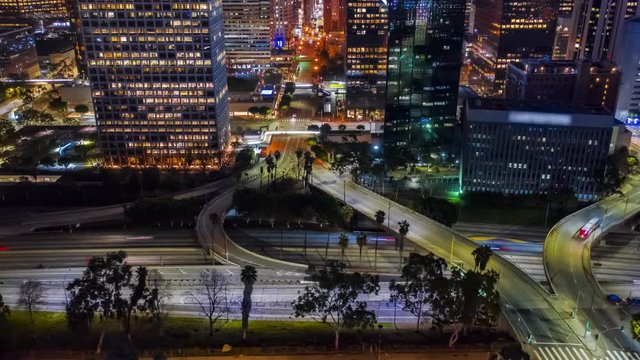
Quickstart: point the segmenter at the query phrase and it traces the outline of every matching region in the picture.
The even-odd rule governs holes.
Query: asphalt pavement
[[[490,262],[488,268],[497,270],[501,276],[498,286],[503,301],[503,313],[513,329],[518,339],[523,340],[532,335],[536,344],[551,344],[555,345],[570,344],[581,346],[582,342],[571,329],[567,323],[566,314],[561,314],[551,305],[548,295],[542,287],[523,272],[501,256],[494,256]],[[451,263],[460,263],[467,267],[473,267],[472,251],[478,244],[456,232],[426,217],[354,184],[347,180],[346,191],[346,202],[355,209],[367,216],[373,217],[376,211],[381,210],[387,214],[388,224],[391,229],[397,231],[399,221],[407,220],[411,226],[407,236],[413,243],[446,259]],[[314,185],[339,199],[343,197],[343,181],[346,177],[342,178],[322,167],[315,167],[314,172]]]
[[[565,308],[575,310],[578,316],[571,322],[574,331],[584,333],[584,343],[597,354],[605,350],[623,350],[640,352],[640,344],[631,338],[629,331],[620,331],[621,327],[628,329],[629,325],[630,315],[627,309],[607,302],[603,291],[598,285],[591,267],[591,247],[595,240],[607,231],[640,211],[640,182],[633,180],[623,187],[624,196],[613,195],[596,204],[570,215],[554,226],[545,242],[544,259],[549,279],[558,295],[558,302]],[[585,240],[575,235],[590,219],[599,218],[602,224]],[[598,341],[595,335],[599,335]]]

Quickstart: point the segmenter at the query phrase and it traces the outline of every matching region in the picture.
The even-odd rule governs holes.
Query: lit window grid
[[[526,124],[521,125],[471,122],[465,128],[465,137],[463,165],[463,190],[468,191],[501,193],[522,195],[545,194],[555,186],[558,189],[569,186],[580,200],[596,200],[597,196],[596,174],[604,168],[609,148],[612,130],[610,127],[591,128],[581,127],[544,127]]]
[[[44,17],[65,17],[69,14],[67,14],[66,0],[0,0],[0,16],[19,15],[36,15]]]
[[[121,165],[132,157],[150,155],[181,155],[213,150],[224,145],[228,136],[226,96],[226,79],[224,75],[220,2],[209,2],[184,4],[177,2],[166,7],[168,3],[156,4],[134,2],[127,4],[114,4],[116,9],[102,6],[106,4],[81,1],[79,5],[82,23],[82,33],[85,44],[97,122],[101,135],[101,144],[107,157],[112,159],[115,164]],[[159,20],[171,25],[171,29],[157,27]],[[197,20],[192,19],[194,7],[197,7]],[[131,12],[131,5],[145,11]],[[140,51],[149,48],[156,48],[153,52]],[[165,36],[157,34],[174,34]]]

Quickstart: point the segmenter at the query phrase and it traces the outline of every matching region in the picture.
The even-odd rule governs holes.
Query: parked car
[[[627,304],[630,305],[640,305],[640,297],[635,297],[631,298],[627,298]]]
[[[617,304],[619,304],[622,300],[618,295],[614,294],[610,294],[608,295],[607,296],[607,300],[612,303]]]

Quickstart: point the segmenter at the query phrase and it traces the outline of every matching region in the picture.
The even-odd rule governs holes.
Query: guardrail
[[[549,301],[548,297],[549,293],[541,284],[535,281],[519,268],[503,257],[494,253],[493,261],[508,269],[517,278],[524,279],[531,288],[536,292],[541,295],[551,310],[557,314],[559,318],[562,318]],[[452,236],[455,240],[469,247],[476,248],[480,245],[469,239],[463,235],[452,229],[409,208],[394,202],[394,207],[399,209],[404,213],[409,213],[441,231]],[[516,324],[526,324],[526,323],[516,308],[509,303],[501,302],[501,309],[507,321],[512,328],[517,337],[524,338],[529,335],[520,333]],[[352,182],[351,183],[356,189],[380,201],[387,202],[391,202],[391,200],[361,186]],[[341,200],[343,195],[341,190],[339,194],[333,194],[328,186],[322,184],[322,182],[317,173],[313,173],[316,178],[314,186]],[[429,250],[435,254],[446,259],[449,255],[446,249],[437,246]],[[467,266],[473,267],[475,265],[469,262],[461,261]],[[572,328],[565,322],[569,330]],[[516,317],[511,320],[510,317]]]
[[[197,223],[197,234],[199,242],[204,249],[209,249],[218,256],[217,258],[225,262],[240,265],[244,263],[272,269],[287,269],[293,271],[297,271],[304,272],[308,269],[307,265],[290,262],[272,258],[258,254],[236,244],[226,233],[223,226],[225,215],[231,205],[232,201],[233,192],[228,191],[211,200],[202,210],[198,216]],[[221,234],[224,244],[216,243],[214,226],[219,226],[219,234]],[[214,208],[219,215],[219,220],[214,225],[210,218]],[[210,236],[213,240],[210,248],[209,244],[210,240]]]

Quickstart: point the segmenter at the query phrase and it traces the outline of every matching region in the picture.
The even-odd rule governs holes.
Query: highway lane
[[[24,250],[58,249],[83,249],[113,247],[130,248],[181,247],[195,247],[199,246],[193,229],[158,230],[135,230],[117,230],[77,231],[73,233],[61,232],[42,232],[0,237],[0,247],[8,248],[4,251]]]
[[[31,232],[39,228],[43,228],[59,226],[74,226],[86,223],[111,220],[123,220],[124,216],[124,209],[127,204],[116,204],[116,205],[100,207],[92,207],[77,209],[33,214],[24,217],[22,221],[10,224],[2,224],[5,226],[0,226],[0,235],[13,235]],[[181,199],[206,195],[231,187],[235,182],[235,178],[224,178],[203,186],[185,191],[174,195],[175,198]]]
[[[318,265],[322,265],[329,261],[335,260],[344,262],[351,270],[371,272],[376,271],[377,273],[398,275],[401,264],[399,251],[394,249],[395,238],[386,234],[380,234],[376,237],[376,233],[366,232],[368,236],[368,245],[363,248],[361,259],[359,248],[356,243],[356,233],[345,233],[349,239],[349,244],[343,258],[338,242],[341,232],[323,232],[307,231],[305,240],[305,231],[294,230],[282,231],[276,231],[256,229],[227,229],[227,233],[234,242],[245,248],[262,255],[291,262]],[[410,244],[405,244],[404,256],[417,249]],[[378,241],[378,251],[375,250],[376,238]],[[376,252],[378,256],[377,262],[375,258]]]
[[[518,339],[523,340],[531,335],[538,344],[581,344],[581,341],[570,328],[565,319],[550,303],[544,290],[523,272],[503,258],[495,255],[487,267],[497,270],[501,275],[499,287],[503,301],[503,312],[513,329]],[[411,225],[408,237],[412,242],[452,262],[461,262],[468,267],[473,265],[472,251],[477,245],[470,240],[422,215],[347,181],[346,195],[348,204],[371,218],[378,209],[387,212],[388,223],[393,230],[398,231],[397,221],[407,220]],[[343,179],[322,167],[314,167],[315,186],[340,199],[343,197]]]
[[[263,255],[291,262],[304,263],[319,265],[325,263],[326,259],[344,261],[352,270],[376,272],[388,274],[398,274],[401,267],[401,261],[399,251],[395,249],[395,237],[383,233],[378,235],[378,261],[375,261],[375,253],[376,232],[364,232],[368,237],[368,245],[364,247],[361,259],[356,241],[357,233],[346,233],[350,241],[343,259],[338,242],[341,232],[324,232],[295,230],[291,229],[284,231],[265,229],[236,229],[227,227],[226,231],[230,238],[240,246]],[[481,245],[487,245],[520,268],[528,275],[539,283],[546,282],[542,261],[542,244],[519,241],[511,241],[490,237],[471,237]],[[410,242],[406,241],[403,256],[405,257],[411,252],[425,252]],[[307,249],[305,254],[305,243]]]
[[[604,292],[600,289],[593,275],[590,257],[590,249],[595,239],[611,228],[640,210],[640,182],[633,180],[622,188],[626,196],[614,195],[603,200],[597,204],[581,210],[565,218],[552,229],[545,242],[544,257],[548,275],[563,306],[570,309],[577,309],[577,318],[572,324],[575,330],[584,332],[588,321],[592,333],[584,339],[593,351],[598,344],[600,350],[622,349],[640,351],[640,345],[629,336],[629,331],[623,332],[614,329],[621,326],[629,327],[629,315],[624,308],[607,303]],[[574,236],[581,227],[593,218],[602,218],[602,225],[585,241]],[[595,334],[603,333],[599,342],[595,340]]]
[[[104,247],[102,248],[80,249],[70,249],[54,251],[50,249],[36,250],[17,250],[0,252],[0,269],[34,269],[38,267],[52,268],[56,267],[61,268],[81,266],[85,266],[93,256],[103,256],[108,253],[119,251],[122,247]],[[168,247],[166,248],[127,248],[127,262],[132,265],[179,265],[211,264],[212,260],[201,247]]]
[[[451,227],[456,231],[469,237],[474,236],[492,236],[502,238],[511,238],[531,242],[544,242],[544,241],[549,230],[541,227],[517,226],[477,223],[473,223],[465,222],[463,223],[456,223]]]
[[[629,221],[626,221],[623,226],[617,226],[611,231],[604,235],[593,247],[591,253],[591,266],[597,281],[606,294],[614,293],[618,295],[622,298],[631,297],[640,297],[640,259],[640,233],[636,231],[632,231],[627,223],[635,224],[638,220],[638,215]],[[640,307],[634,307],[629,310],[632,312],[640,312]]]
[[[198,316],[200,310],[195,303],[193,296],[201,297],[198,277],[204,271],[213,271],[221,275],[227,283],[227,297],[231,311],[230,318],[238,319],[240,315],[240,304],[244,287],[240,279],[240,268],[232,266],[185,266],[173,267],[169,266],[157,267],[152,266],[148,268],[158,270],[168,284],[170,311],[175,314]],[[304,281],[304,274],[278,270],[258,269],[258,279],[254,287],[252,319],[277,319],[288,320],[292,314],[291,303],[308,283]],[[19,284],[24,280],[37,279],[42,281],[45,289],[46,301],[42,309],[63,312],[65,301],[64,285],[81,275],[83,268],[70,268],[68,269],[56,269],[10,270],[0,271],[0,291],[9,305],[16,306]],[[382,282],[380,294],[363,297],[379,316],[379,321],[392,322],[395,314],[397,322],[411,323],[415,322],[415,317],[399,308],[395,309],[393,304],[388,301],[389,296],[388,283]]]
[[[0,251],[0,269],[20,268],[29,269],[39,267],[72,267],[85,265],[92,256],[103,256],[107,253],[124,249],[129,255],[127,261],[134,265],[209,264],[213,261],[202,249],[196,239],[193,230],[177,229],[173,231],[136,230],[129,232],[120,230],[108,231],[88,231],[69,233],[58,232],[36,233],[12,236],[0,237],[0,247],[5,251]]]

